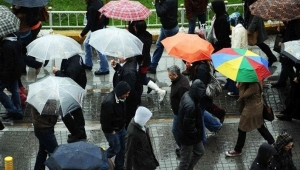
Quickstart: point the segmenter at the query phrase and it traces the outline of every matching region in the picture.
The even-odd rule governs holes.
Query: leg
[[[39,149],[37,155],[35,164],[34,169],[35,170],[45,170],[45,167],[44,162],[46,161],[47,157],[47,153],[45,149],[39,140]]]
[[[189,165],[192,159],[193,147],[193,145],[183,145],[182,143],[180,150],[180,162],[178,168],[178,170],[188,170]]]
[[[204,154],[205,150],[202,142],[200,142],[194,145],[192,158],[190,162],[188,170],[193,170],[194,167],[200,159]]]
[[[14,119],[22,119],[23,117],[23,110],[22,112],[20,97],[18,85],[18,81],[16,80],[12,82],[7,84],[7,85],[1,83],[0,84],[2,84],[0,90],[0,101],[7,110],[8,111],[7,116]],[[3,91],[5,87],[10,91],[12,95],[11,100]]]
[[[78,128],[83,131],[84,131],[85,134],[85,121],[84,116],[82,110],[82,108],[79,108],[75,110],[71,113],[74,119],[74,121],[77,127]]]
[[[199,14],[198,17],[198,21],[202,23],[200,24],[206,24],[206,13],[202,13],[204,14]]]
[[[204,116],[204,120],[205,126],[209,131],[213,132],[217,132],[222,126],[222,125],[216,118],[211,115],[208,111],[204,110],[203,114]]]
[[[261,127],[257,129],[264,139],[267,140],[270,145],[274,143],[275,141],[273,137],[269,131],[265,126],[263,123]]]
[[[99,72],[100,71],[101,72],[105,72],[109,71],[109,66],[108,61],[106,55],[103,54],[98,51],[97,52],[100,62],[99,64],[100,64]]]
[[[34,57],[28,56],[26,56],[28,55],[24,56],[24,60],[26,65],[32,68],[38,69],[42,67],[43,63],[42,63],[38,61],[36,61]]]
[[[84,44],[85,56],[85,65],[89,67],[92,67],[93,66],[92,57],[93,59],[93,54],[92,47],[89,45],[90,33],[89,33],[84,41],[83,46]]]
[[[255,44],[267,55],[269,63],[268,66],[271,66],[273,63],[274,62],[278,61],[277,60],[276,56],[273,54],[269,46],[264,43],[259,43],[261,44]]]
[[[194,34],[195,32],[196,23],[195,25],[196,20],[196,16],[194,16],[193,19],[188,21],[188,27],[189,25],[188,34]]]
[[[243,130],[238,129],[238,137],[236,145],[234,150],[237,152],[242,152],[242,149],[244,146],[246,138],[246,132],[242,131]]]
[[[115,170],[124,170],[124,165],[125,149],[125,139],[126,131],[124,127],[123,128],[123,129],[118,132],[117,133],[119,139],[120,151],[116,154],[115,161]]]
[[[180,140],[178,138],[178,126],[177,128],[178,120],[178,116],[177,115],[173,115],[173,120],[172,131],[175,141],[179,148],[181,147]]]
[[[109,147],[106,151],[107,154],[107,158],[111,158],[116,155],[116,154],[120,152],[121,148],[120,144],[120,140],[117,134],[118,133],[113,134],[109,133],[104,133],[104,134],[109,145]]]

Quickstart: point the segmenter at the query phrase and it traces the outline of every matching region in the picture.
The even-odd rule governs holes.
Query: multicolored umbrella
[[[145,20],[151,13],[151,11],[146,7],[139,2],[138,1],[120,0],[113,0],[115,1],[111,1],[102,7],[99,11],[107,17],[121,20],[126,21],[130,21]]]
[[[177,33],[176,35],[169,37],[168,37],[161,41],[169,55],[179,58],[191,63],[202,60],[210,60],[211,58],[211,53],[212,53],[214,49],[211,43],[201,38],[197,35],[195,34]]]
[[[216,70],[225,76],[235,81],[240,82],[258,82],[271,75],[271,74],[268,68],[268,61],[257,54],[251,51],[245,49],[231,48],[223,48],[223,49],[213,54],[212,53],[211,59],[212,57],[213,64]]]
[[[282,51],[281,53],[285,56],[291,59],[296,63],[300,63],[300,40],[293,40],[295,41],[290,41],[283,43],[282,47]]]
[[[20,22],[20,20],[6,7],[2,5],[0,5],[0,37],[3,37],[11,33],[15,32],[19,30]]]

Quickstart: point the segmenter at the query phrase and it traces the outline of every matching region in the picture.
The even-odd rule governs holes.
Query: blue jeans
[[[91,33],[89,33],[86,38],[84,42],[85,56],[85,65],[92,67],[93,65],[92,59],[93,57],[93,52],[92,47],[89,43],[89,38],[90,40]],[[100,61],[100,66],[99,70],[100,72],[104,72],[109,71],[109,66],[108,61],[105,55],[104,55],[98,51],[96,50],[97,53]]]
[[[173,120],[172,131],[175,141],[179,148],[181,147],[181,145],[180,141],[178,137],[178,124],[177,126],[178,122],[178,115],[175,115],[174,113]]]
[[[204,154],[205,150],[202,142],[199,142],[199,143],[192,145],[181,145],[180,154],[180,162],[178,168],[178,170],[192,170],[197,163]]]
[[[216,118],[211,115],[208,111],[204,110],[203,113],[203,123],[205,127],[204,129],[203,127],[203,142],[206,143],[207,138],[206,136],[205,129],[206,127],[209,131],[214,132],[216,132],[222,125]]]
[[[34,170],[38,170],[45,169],[44,161],[45,163],[47,156],[47,155],[53,153],[55,149],[58,145],[55,134],[54,135],[54,130],[48,130],[50,131],[38,132],[36,131],[34,132],[39,141],[39,149],[37,154],[36,161],[35,165]]]
[[[0,79],[0,101],[7,111],[8,111],[7,116],[12,118],[15,119],[22,119],[23,117],[23,113],[21,105],[20,96],[19,91],[18,80],[14,80],[14,81],[8,83],[4,82]],[[12,94],[11,99],[4,93],[4,89],[6,88]]]
[[[124,126],[122,129],[114,134],[108,133],[104,133],[105,136],[109,144],[109,148],[106,150],[108,159],[109,158],[113,158],[111,157],[116,156],[115,159],[115,170],[124,170],[124,165],[125,147],[125,139],[126,131]]]
[[[177,26],[173,28],[168,30],[163,28],[161,28],[159,37],[158,38],[156,45],[156,50],[155,50],[153,55],[152,58],[151,64],[149,68],[153,69],[157,69],[156,68],[161,57],[164,50],[164,46],[162,45],[161,41],[167,37],[173,36],[174,35],[178,33],[179,29],[178,24]]]
[[[199,22],[200,20],[201,24],[205,24],[206,20],[206,13],[202,13],[204,14],[194,15],[194,16],[192,20],[189,20],[189,27],[188,34],[194,34],[195,32],[196,22],[197,18]]]

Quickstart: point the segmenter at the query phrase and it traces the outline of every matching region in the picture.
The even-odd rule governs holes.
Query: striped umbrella
[[[223,48],[223,49],[213,54],[212,53],[211,59],[212,57],[213,64],[216,70],[225,76],[235,81],[240,82],[258,82],[271,75],[271,74],[268,68],[268,61],[257,54],[249,50],[244,49],[232,48]]]

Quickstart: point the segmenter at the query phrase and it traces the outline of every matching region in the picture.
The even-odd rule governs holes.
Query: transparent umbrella
[[[127,58],[139,55],[143,54],[142,53],[143,43],[135,36],[128,31],[127,30],[114,27],[110,27],[108,28],[102,29],[95,31],[91,33],[91,37],[89,41],[89,44],[95,48],[97,50],[106,55],[112,56],[115,57],[122,57]]]
[[[29,85],[29,92],[27,98],[27,102],[37,109],[38,112],[41,113],[45,106],[48,100],[54,100],[59,101],[61,110],[64,116],[70,112],[80,107],[82,107],[82,101],[85,91],[85,90],[74,81],[70,78],[66,77],[59,77],[49,76],[47,77],[42,79],[36,82]]]

